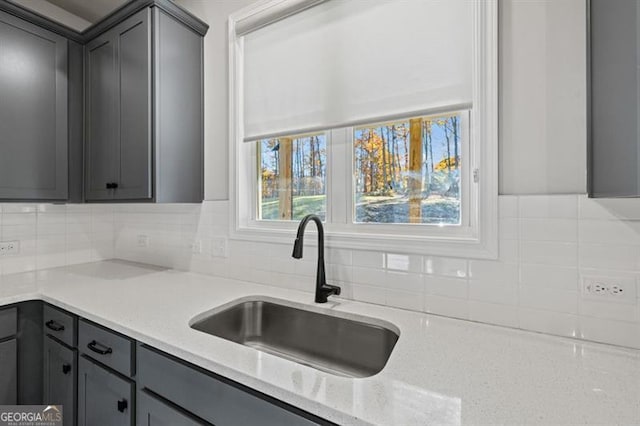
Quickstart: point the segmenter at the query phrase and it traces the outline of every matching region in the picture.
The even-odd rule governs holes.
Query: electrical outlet
[[[227,238],[222,237],[220,238],[212,238],[212,257],[226,258],[228,257],[227,246]]]
[[[141,248],[148,248],[149,246],[149,240],[150,240],[148,235],[140,234],[137,237],[137,246]]]
[[[202,252],[202,244],[201,240],[195,240],[189,244],[190,249],[193,254],[201,254]]]
[[[0,242],[0,256],[6,256],[15,255],[19,254],[20,250],[20,241],[8,241],[4,242]]]
[[[627,277],[590,277],[586,276],[582,278],[582,292],[584,297],[596,300],[607,301],[614,301],[635,303],[636,297],[636,279]]]

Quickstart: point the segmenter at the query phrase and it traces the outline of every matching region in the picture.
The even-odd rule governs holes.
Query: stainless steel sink
[[[195,318],[191,325],[193,329],[247,346],[331,373],[349,377],[367,377],[379,373],[386,364],[399,337],[399,332],[391,329],[396,327],[382,325],[381,321],[364,319],[356,320],[311,311],[261,298],[259,299],[238,301],[209,314],[205,314]]]

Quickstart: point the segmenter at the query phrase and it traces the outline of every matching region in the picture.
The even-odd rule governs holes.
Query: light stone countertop
[[[197,365],[336,423],[347,425],[377,424],[381,425],[574,424],[640,424],[640,351],[556,337],[333,298],[324,307],[312,303],[313,294],[208,276],[116,261],[108,261],[47,270],[4,278],[0,283],[0,305],[35,299],[41,299]],[[401,331],[400,337],[386,367],[374,377],[355,379],[340,377],[193,330],[188,325],[195,316],[240,298],[261,295],[307,305],[311,310],[338,311],[343,315],[365,316],[391,323]]]

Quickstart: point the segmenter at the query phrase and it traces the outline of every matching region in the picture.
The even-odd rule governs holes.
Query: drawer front
[[[75,347],[77,343],[76,334],[76,328],[77,320],[75,316],[45,304],[43,311],[43,321],[45,333],[58,339],[71,347]]]
[[[17,332],[17,307],[0,310],[0,339],[2,339],[14,336]]]
[[[118,376],[84,357],[79,357],[78,395],[78,426],[133,426],[133,422],[135,410],[134,403],[134,387],[133,383]]]
[[[90,357],[126,376],[132,377],[134,372],[133,367],[134,345],[132,340],[108,330],[83,320],[79,320],[79,329],[78,346],[80,351]]]
[[[174,408],[144,390],[137,393],[136,407],[137,405],[137,426],[201,426],[206,424],[193,418],[190,416]]]
[[[237,425],[256,425],[267,426],[323,424],[325,422],[316,422],[296,414],[234,386],[167,357],[144,346],[139,346],[137,355],[138,369],[138,385],[140,389],[146,388],[199,417],[218,426]]]

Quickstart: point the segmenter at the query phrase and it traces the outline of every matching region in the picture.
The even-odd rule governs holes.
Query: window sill
[[[325,246],[329,248],[374,251],[381,251],[406,254],[429,255],[478,259],[498,259],[498,247],[497,234],[483,239],[467,237],[442,237],[398,235],[369,234],[343,231],[337,232],[325,228]],[[297,224],[290,224],[295,225],[288,229],[271,229],[259,227],[246,227],[231,229],[230,239],[292,245],[295,239]],[[316,244],[315,238],[308,238],[308,242],[311,246]],[[311,226],[308,231],[315,233],[315,229]]]

